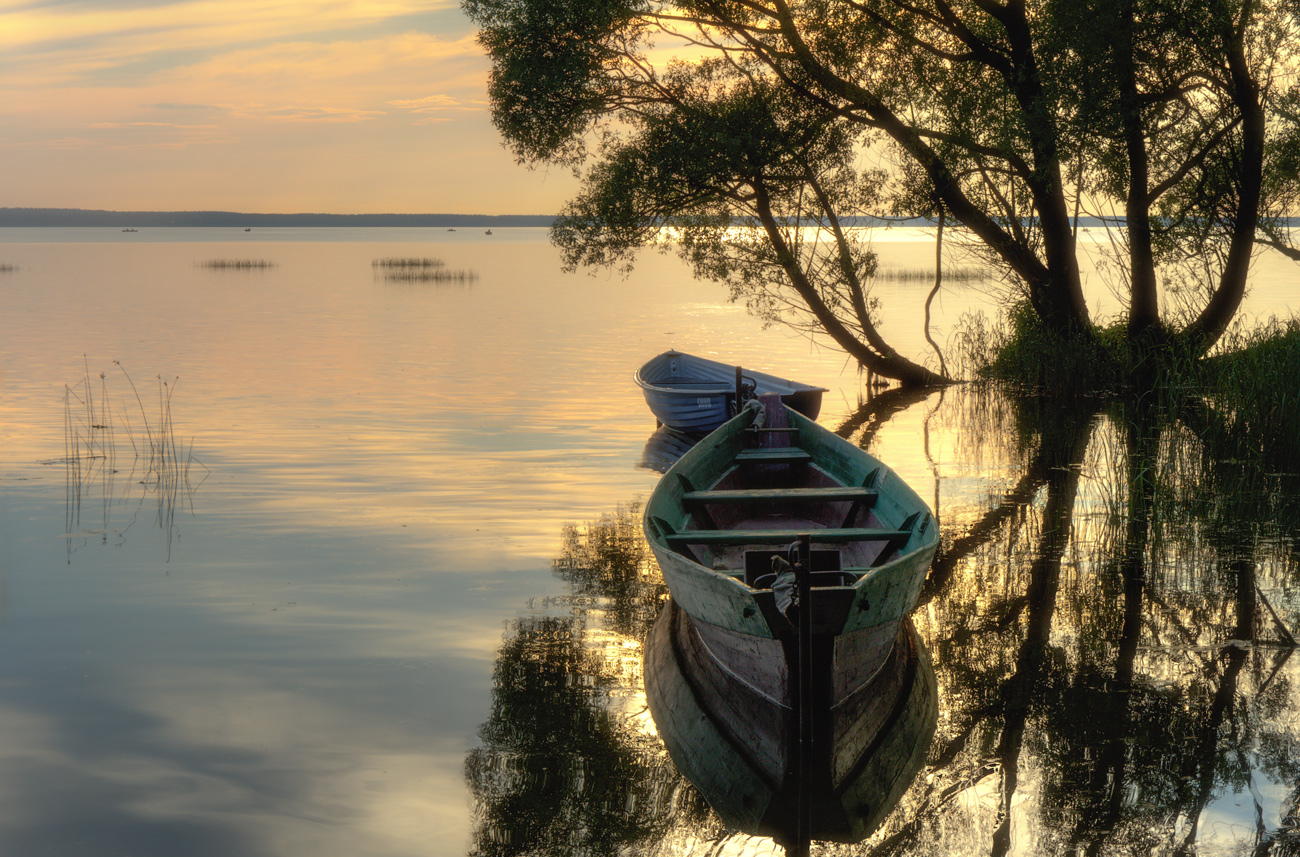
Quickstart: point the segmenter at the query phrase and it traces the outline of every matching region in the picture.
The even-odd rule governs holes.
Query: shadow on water
[[[937,726],[921,771],[875,831],[856,844],[817,843],[814,853],[888,855],[992,854],[1226,854],[1262,857],[1300,854],[1300,711],[1292,633],[1300,612],[1300,477],[1205,430],[1206,413],[1139,400],[1078,402],[1068,407],[971,387],[926,397],[880,396],[849,418],[839,431],[864,447],[878,443],[896,414],[924,417],[924,445],[942,502],[942,543],[912,620],[933,661],[938,701]],[[708,854],[781,853],[771,840],[753,839],[728,826],[674,768],[646,711],[640,671],[641,645],[667,596],[640,532],[639,504],[632,503],[582,527],[566,528],[554,571],[569,583],[570,595],[518,618],[498,656],[493,708],[465,768],[476,802],[475,854]],[[651,437],[662,464],[680,440]],[[942,465],[930,457],[931,444],[947,443]]]

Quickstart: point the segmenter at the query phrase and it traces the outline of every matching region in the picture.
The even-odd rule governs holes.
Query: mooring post
[[[738,414],[741,412],[743,406],[741,385],[742,387],[742,369],[738,364],[735,368],[735,385],[734,389],[735,405],[735,413]]]
[[[813,759],[813,728],[811,558],[810,533],[801,533],[798,537],[799,562],[796,571],[799,604],[798,615],[799,710],[798,823],[794,855],[798,857],[807,857],[810,851],[811,833],[811,790],[809,780]]]

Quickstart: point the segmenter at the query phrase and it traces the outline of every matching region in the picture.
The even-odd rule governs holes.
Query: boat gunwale
[[[673,350],[669,350],[649,359],[634,372],[634,381],[641,389],[663,394],[699,395],[735,395],[734,385],[721,380],[715,383],[721,386],[702,387],[698,389],[685,390],[673,384],[648,380],[642,373],[654,363],[670,356],[675,356],[734,370],[736,365]],[[756,381],[761,380],[779,389],[771,390],[780,393],[784,396],[802,393],[829,392],[828,388],[812,385],[778,376],[758,370],[747,369],[741,365],[742,375]],[[704,384],[712,382],[686,382]]]

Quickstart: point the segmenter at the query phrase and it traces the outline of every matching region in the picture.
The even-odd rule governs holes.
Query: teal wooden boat
[[[797,708],[812,719],[817,758],[843,772],[862,756],[861,731],[843,728],[854,708],[875,695],[871,689],[894,661],[904,621],[915,604],[938,544],[938,527],[925,503],[899,476],[875,458],[784,405],[774,393],[757,400],[685,453],[657,484],[645,507],[644,529],[676,606],[688,621],[677,646],[696,655],[674,660],[693,680],[692,696],[703,716],[725,728],[750,759],[748,785],[735,785],[755,806],[764,806],[789,789],[791,725]],[[807,533],[811,587],[806,605],[791,605],[791,546]],[[810,623],[810,697],[800,698],[799,645],[795,621]],[[646,658],[646,687],[665,684],[655,673],[668,661]]]
[[[754,645],[777,643],[791,633],[789,621],[778,610],[772,586],[772,557],[785,555],[787,546],[807,531],[814,545],[812,619],[815,634],[840,637],[839,646],[861,649],[869,638],[888,648],[916,600],[938,543],[938,529],[927,506],[910,486],[877,459],[767,395],[761,409],[757,401],[688,450],[662,478],[645,504],[644,531],[674,599],[693,618]]]

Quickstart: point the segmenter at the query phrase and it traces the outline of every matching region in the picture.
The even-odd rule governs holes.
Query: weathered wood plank
[[[813,501],[860,501],[869,503],[875,500],[879,492],[875,489],[846,486],[829,486],[831,487],[712,490],[708,491],[690,491],[683,494],[683,502],[688,504]]]
[[[814,529],[810,531],[795,529],[747,530],[743,529],[729,530],[695,530],[667,535],[664,540],[671,546],[695,544],[710,545],[782,544],[794,542],[802,532],[808,532],[813,543],[836,543],[866,541],[892,541],[905,540],[911,535],[910,530],[903,530],[883,528],[852,528],[848,529]]]
[[[739,451],[733,459],[738,463],[793,463],[808,462],[813,459],[808,452],[794,447],[771,447],[773,448],[747,449]]]

